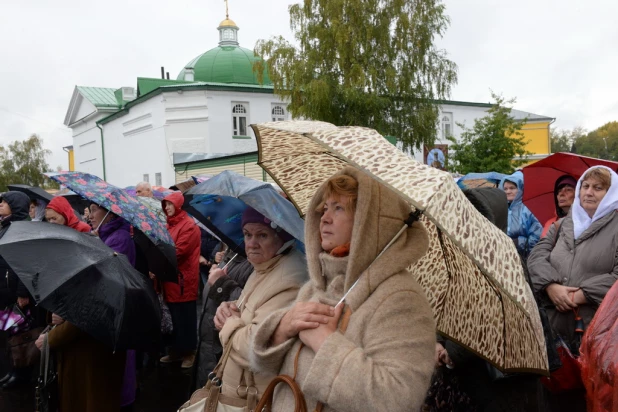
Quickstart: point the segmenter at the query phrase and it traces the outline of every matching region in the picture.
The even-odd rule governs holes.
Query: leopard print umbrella
[[[422,213],[421,219],[430,234],[430,245],[428,253],[410,269],[424,289],[434,312],[439,333],[467,348],[505,372],[529,372],[547,374],[548,366],[544,337],[537,306],[527,282],[513,241],[481,215],[466,198],[449,174],[414,161],[374,130],[360,127],[337,127],[329,123],[308,121],[285,121],[252,125],[258,143],[259,163],[280,186],[303,216],[314,193],[323,182],[347,165],[355,166],[396,192]]]

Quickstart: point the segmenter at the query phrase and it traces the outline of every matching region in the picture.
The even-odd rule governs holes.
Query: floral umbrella
[[[150,270],[157,275],[164,281],[177,281],[175,253],[173,253],[174,243],[165,225],[158,215],[147,206],[128,194],[125,190],[110,184],[97,177],[86,173],[75,172],[60,174],[49,174],[50,178],[58,182],[86,199],[101,206],[126,220],[136,229],[143,233],[149,241],[144,242],[141,235],[136,235],[136,242],[144,252],[150,263]]]
[[[525,278],[517,252],[511,240],[480,214],[466,198],[449,174],[416,162],[391,144],[374,130],[360,127],[338,127],[324,122],[291,121],[266,123],[252,126],[257,139],[259,164],[271,175],[303,216],[314,192],[327,179],[347,165],[355,166],[400,195],[422,214],[420,219],[427,228],[430,238],[430,248],[426,255],[410,269],[424,289],[433,309],[439,333],[469,349],[505,372],[533,372],[547,374],[548,367],[544,337],[537,306]]]

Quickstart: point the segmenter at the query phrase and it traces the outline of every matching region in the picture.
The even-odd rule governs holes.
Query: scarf
[[[605,168],[610,172],[611,178],[611,185],[603,198],[599,204],[592,219],[581,205],[580,198],[580,190],[583,179],[587,171],[582,175],[577,184],[574,202],[571,210],[574,227],[574,239],[578,238],[589,228],[591,224],[617,209],[618,209],[618,176],[614,171],[607,167],[603,166],[595,166],[592,168]]]

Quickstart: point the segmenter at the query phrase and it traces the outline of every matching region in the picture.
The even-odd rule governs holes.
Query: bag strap
[[[553,245],[552,244],[552,249],[555,247],[559,236],[559,232],[561,227],[562,221],[563,220],[557,220],[551,225],[553,225],[555,229]]]

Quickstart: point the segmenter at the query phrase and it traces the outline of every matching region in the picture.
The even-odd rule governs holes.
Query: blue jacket
[[[522,198],[523,198],[524,184],[522,172],[518,171],[513,174],[503,179],[500,183],[500,189],[504,190],[504,182],[507,181],[514,183],[518,188],[518,192],[514,200],[509,204],[508,219],[508,236],[512,238],[516,246],[518,251],[523,257],[527,257],[540,238],[543,228],[539,221],[523,203]]]

